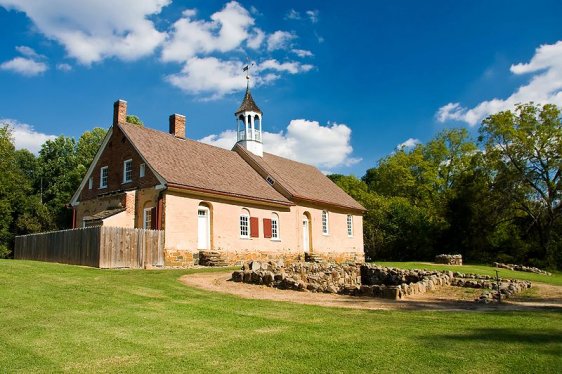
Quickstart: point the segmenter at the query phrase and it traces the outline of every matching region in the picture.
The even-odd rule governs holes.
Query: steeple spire
[[[255,102],[250,91],[250,78],[249,71],[250,63],[243,68],[243,70],[246,74],[247,85],[245,95],[240,107],[236,110],[235,114],[237,121],[237,143],[251,152],[261,157],[263,156],[262,131],[262,112]]]

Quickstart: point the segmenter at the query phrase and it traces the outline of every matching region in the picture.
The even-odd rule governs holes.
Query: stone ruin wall
[[[437,255],[434,262],[440,264],[455,265],[462,266],[462,255],[458,254],[457,255],[441,254],[442,255]]]
[[[445,286],[480,288],[485,292],[474,301],[486,303],[496,300],[497,296],[497,285],[493,277],[480,275],[448,271],[408,270],[384,267],[371,264],[299,263],[285,265],[282,260],[265,262],[252,261],[243,265],[241,270],[232,273],[232,281],[241,282],[291,290],[301,291],[331,293],[358,296],[370,296],[398,300],[404,297],[424,293]],[[516,294],[531,286],[531,282],[505,279],[501,279],[500,291],[503,298]]]
[[[503,268],[508,269],[514,271],[528,272],[538,274],[546,275],[550,276],[553,274],[535,267],[530,267],[522,265],[512,264],[508,264],[495,262],[494,261],[493,266],[497,268]]]

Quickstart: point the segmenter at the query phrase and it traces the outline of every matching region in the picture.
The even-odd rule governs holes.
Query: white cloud
[[[317,23],[319,19],[318,20],[319,15],[319,11],[317,10],[310,10],[306,11],[306,13],[307,17],[308,16],[310,21],[313,23]]]
[[[312,52],[308,50],[298,49],[294,49],[291,51],[297,55],[297,56],[301,58],[310,57],[314,56]]]
[[[122,0],[118,1],[108,0],[84,0],[78,1],[68,0],[35,1],[21,0],[0,0],[0,5],[8,9],[14,9],[25,13],[33,22],[37,29],[47,37],[62,44],[70,57],[77,59],[80,63],[89,64],[110,57],[115,57],[125,60],[133,60],[150,54],[165,40],[165,33],[158,31],[152,22],[147,17],[160,13],[161,9],[169,4],[171,0]]]
[[[299,12],[294,9],[290,9],[285,16],[285,19],[298,20],[302,19],[301,18],[301,16]]]
[[[402,149],[408,150],[413,148],[419,144],[421,143],[419,139],[411,138],[410,138],[405,141],[397,145],[396,149],[399,150],[404,150]]]
[[[274,59],[268,59],[258,64],[256,68],[257,72],[271,70],[281,72],[286,72],[291,74],[295,74],[310,71],[315,66],[308,64],[303,64],[294,61],[281,63]]]
[[[232,1],[225,5],[223,9],[211,15],[211,21],[194,20],[195,13],[192,11],[183,13],[182,18],[175,22],[170,36],[163,46],[162,55],[162,61],[171,61],[182,62],[200,54],[209,54],[213,52],[227,52],[238,48],[250,36],[249,31],[250,27],[254,25],[254,20],[246,9],[236,2]],[[260,46],[264,36],[260,29],[254,31],[250,43],[255,49]]]
[[[245,86],[245,80],[241,79],[242,62],[233,60],[220,60],[214,57],[207,57],[203,58],[193,57],[186,62],[180,73],[169,75],[166,78],[171,84],[191,94],[203,94],[209,96],[210,99],[215,99],[227,94],[243,89]]]
[[[16,46],[15,49],[21,54],[32,59],[42,59],[47,58],[43,55],[39,54],[33,49],[27,46]]]
[[[296,38],[296,35],[290,32],[279,30],[268,36],[267,41],[267,47],[268,51],[272,51],[282,49],[287,49],[291,46],[291,42]]]
[[[165,78],[168,82],[190,94],[204,95],[206,100],[213,100],[244,89],[246,85],[245,79],[241,79],[242,68],[245,64],[237,60],[221,60],[215,57],[202,57],[204,58],[193,57],[186,62],[181,72],[169,75]],[[252,82],[253,86],[258,86],[270,83],[280,78],[280,75],[274,73],[285,73],[292,74],[303,73],[311,70],[313,65],[296,62],[285,62],[281,63],[274,59],[270,59],[257,64],[255,70],[258,74],[252,77]]]
[[[60,63],[56,65],[56,68],[61,71],[68,72],[72,70],[72,66],[66,63]]]
[[[330,124],[322,127],[317,121],[310,121],[301,119],[291,121],[286,131],[277,133],[263,132],[264,151],[277,155],[316,166],[320,168],[331,168],[341,166],[350,166],[360,161],[360,159],[351,157],[353,149],[350,143],[351,137],[351,129],[343,124]],[[210,135],[200,140],[202,142],[228,149],[232,148],[236,142],[236,132],[232,130],[227,130],[218,135]]]
[[[460,103],[449,103],[440,108],[436,114],[437,119],[441,122],[452,120],[465,122],[471,126],[476,125],[489,115],[501,111],[511,109],[518,103],[533,102],[542,104],[551,103],[562,106],[562,40],[550,45],[543,45],[536,49],[535,54],[528,63],[519,63],[511,66],[510,71],[515,75],[532,74],[528,83],[521,86],[506,99],[494,99],[482,102],[472,108],[463,107]]]
[[[259,49],[261,46],[265,38],[265,34],[262,30],[258,28],[254,28],[247,41],[247,46],[252,49]]]
[[[14,138],[16,149],[27,149],[33,153],[38,154],[42,144],[48,140],[54,140],[56,136],[38,132],[30,125],[22,123],[12,119],[0,119],[0,124],[8,124],[12,130],[12,134]]]
[[[21,57],[17,57],[13,59],[0,64],[0,69],[10,71],[26,76],[35,76],[44,72],[49,68],[46,64],[42,62],[38,62],[28,58]]]

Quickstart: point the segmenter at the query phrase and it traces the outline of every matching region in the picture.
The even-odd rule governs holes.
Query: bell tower
[[[252,153],[263,158],[262,128],[262,113],[252,97],[250,90],[250,76],[246,74],[247,86],[244,98],[240,106],[235,113],[237,124],[237,144],[238,144]],[[245,69],[247,72],[247,67]]]

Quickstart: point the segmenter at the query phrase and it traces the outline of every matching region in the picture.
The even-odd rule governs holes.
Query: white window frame
[[[239,226],[240,238],[242,238],[246,239],[250,238],[250,215],[248,211],[247,210],[243,210],[240,215],[239,222]]]
[[[108,186],[108,166],[105,166],[100,168],[100,182],[99,187],[100,189],[107,188]]]
[[[329,215],[328,211],[324,210],[322,212],[322,234],[325,235],[329,235]]]
[[[347,220],[346,218],[347,226],[347,231],[348,237],[353,237],[353,216],[351,215],[347,215]]]
[[[127,183],[132,182],[133,167],[132,163],[132,159],[128,159],[123,162],[123,182],[121,183]]]
[[[143,164],[140,164],[139,169],[139,178],[141,178],[145,177],[146,168],[146,164],[145,163],[141,163]]]
[[[279,241],[280,239],[280,231],[279,218],[278,214],[274,213],[272,214],[271,223],[271,240],[275,240]]]
[[[151,229],[152,225],[152,207],[148,207],[143,210],[143,228],[146,229]]]
[[[90,189],[90,191],[93,187],[93,177],[90,177],[88,181],[88,189]]]

